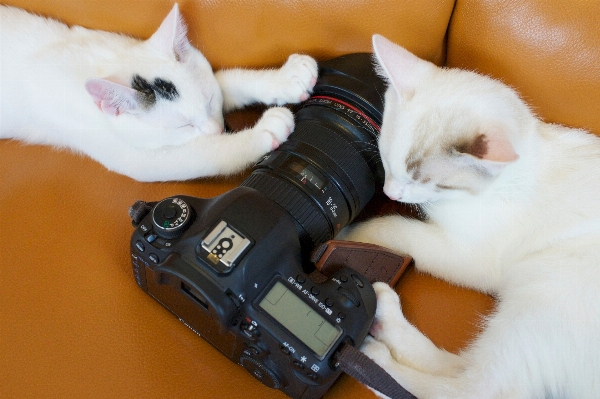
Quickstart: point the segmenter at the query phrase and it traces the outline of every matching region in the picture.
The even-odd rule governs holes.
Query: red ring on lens
[[[319,95],[317,96],[312,96],[311,99],[326,99],[343,105],[348,108],[349,108],[354,111],[360,115],[367,121],[379,132],[380,132],[380,128],[378,124],[376,123],[363,112],[359,109],[345,102],[333,97]]]

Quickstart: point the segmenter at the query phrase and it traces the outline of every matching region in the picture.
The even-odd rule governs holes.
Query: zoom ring
[[[296,187],[285,180],[262,173],[254,173],[242,182],[241,186],[251,187],[257,190],[269,198],[273,200],[285,209],[293,216],[297,223],[304,231],[299,231],[300,235],[308,235],[314,244],[320,244],[334,237],[330,225],[322,211]]]
[[[362,209],[374,194],[374,181],[368,165],[359,151],[350,143],[327,127],[314,122],[307,121],[299,125],[289,139],[306,143],[318,149],[328,156],[328,158],[335,162],[346,175],[355,189],[353,194],[358,196],[357,209]],[[319,134],[325,129],[329,130],[332,133],[326,134]],[[285,142],[281,148],[282,149],[286,147]]]

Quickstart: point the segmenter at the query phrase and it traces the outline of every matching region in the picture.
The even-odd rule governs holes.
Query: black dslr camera
[[[341,269],[325,281],[318,282],[311,280],[312,264],[307,260],[314,247],[332,238],[360,212],[373,195],[383,176],[376,143],[382,118],[384,83],[372,69],[371,54],[351,54],[322,63],[313,96],[296,108],[296,129],[287,141],[256,164],[252,174],[237,188],[210,200],[179,195],[154,203],[136,202],[130,211],[135,229],[131,239],[131,252],[134,275],[139,286],[174,314],[185,324],[235,362],[240,364],[261,382],[294,398],[320,398],[341,374],[336,364],[336,354],[343,345],[360,346],[372,325],[376,304],[375,292],[367,279],[351,269]]]

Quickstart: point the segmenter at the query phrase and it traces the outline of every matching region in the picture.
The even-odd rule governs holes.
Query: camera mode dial
[[[152,216],[152,223],[157,234],[164,239],[171,239],[176,238],[182,234],[189,225],[192,219],[191,209],[187,203],[181,199],[176,197],[172,197],[161,201],[154,208]]]

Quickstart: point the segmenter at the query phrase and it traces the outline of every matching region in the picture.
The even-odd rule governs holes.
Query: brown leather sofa
[[[107,171],[104,167],[86,157],[62,150],[0,140],[0,398],[284,398],[283,394],[263,386],[241,367],[231,362],[187,328],[137,287],[131,272],[129,242],[132,227],[126,210],[136,199],[157,200],[177,193],[209,198],[237,186],[244,177],[146,184]],[[544,120],[584,128],[600,135],[600,37],[597,24],[600,2],[580,0],[425,0],[341,1],[330,0],[180,0],[180,7],[189,27],[189,37],[216,68],[234,66],[262,67],[282,64],[290,53],[302,52],[323,60],[346,53],[371,51],[370,36],[377,32],[438,64],[475,70],[498,78],[515,87]],[[406,316],[437,344],[451,351],[459,351],[477,334],[482,316],[493,310],[493,299],[409,270],[397,286]],[[8,4],[91,28],[117,31],[143,38],[149,37],[172,6],[172,0],[4,0]],[[371,398],[373,394],[354,380],[344,375],[325,396],[329,398]],[[399,208],[379,196],[369,207],[371,213],[395,212]],[[231,126],[239,128],[249,116],[240,112],[229,117]]]

